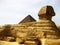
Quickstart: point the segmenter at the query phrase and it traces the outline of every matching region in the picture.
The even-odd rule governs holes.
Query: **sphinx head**
[[[38,13],[39,19],[42,19],[51,20],[52,16],[55,16],[55,14],[54,10],[52,6],[45,6],[41,8]]]

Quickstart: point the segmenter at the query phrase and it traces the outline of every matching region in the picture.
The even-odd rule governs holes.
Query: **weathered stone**
[[[33,41],[27,41],[23,44],[26,45],[38,45],[37,42]]]
[[[41,43],[38,39],[38,37],[37,39],[34,35],[34,37],[31,37],[27,38],[27,39],[24,44],[27,45],[41,45]]]
[[[55,14],[54,10],[52,6],[45,6],[41,8],[38,14],[40,16],[41,15],[45,16],[43,15],[49,16],[47,15],[52,16],[56,15]]]
[[[55,13],[52,6],[45,6],[42,8],[41,9],[38,14],[39,18],[42,19],[48,19],[46,20],[50,19],[50,21],[53,15],[54,17]]]
[[[52,38],[52,35],[54,38],[56,37],[57,38],[57,36],[59,35],[59,31],[54,22],[51,20],[53,15],[54,17],[55,13],[53,9],[51,6],[45,6],[45,7],[41,8],[41,10],[39,11],[38,16],[39,16],[39,23],[41,23],[41,24],[37,24],[42,26],[39,26],[39,28],[38,29],[42,30],[44,33],[47,39],[49,37]],[[51,34],[53,34],[51,35]],[[54,36],[55,35],[55,37]],[[51,37],[50,36],[51,36]]]
[[[4,41],[0,41],[0,45],[20,45],[16,42],[10,42]]]
[[[25,19],[25,21],[23,20],[22,23],[19,23],[19,24],[14,24],[14,25],[11,25],[12,28],[14,29],[10,29],[11,30],[11,33],[12,35],[9,35],[9,36],[7,34],[5,34],[6,32],[4,31],[4,32],[2,32],[3,31],[3,28],[1,29],[0,34],[1,35],[1,32],[2,32],[2,37],[0,36],[0,39],[3,39],[3,40],[10,41],[11,40],[11,38],[6,38],[4,39],[4,38],[6,35],[9,37],[10,36],[10,37],[13,37],[16,38],[16,42],[18,42],[18,43],[24,43],[25,45],[52,45],[53,43],[56,43],[56,42],[52,42],[52,39],[53,41],[57,41],[57,40],[53,40],[58,38],[60,38],[59,32],[60,32],[59,29],[56,27],[55,23],[52,21],[52,17],[55,16],[55,12],[54,12],[54,9],[52,8],[52,6],[44,6],[43,8],[41,8],[41,10],[39,11],[38,16],[39,16],[39,21],[38,22],[31,22],[34,21],[34,19],[30,20],[30,18],[27,19]],[[49,41],[47,40],[45,41],[45,39],[51,39],[51,41]],[[59,40],[56,45],[58,45],[59,44]],[[27,23],[27,22],[29,22]],[[46,42],[44,43],[44,42]],[[29,19],[29,20],[28,19]],[[26,22],[25,22],[26,21]],[[23,22],[24,22],[24,23]],[[9,32],[9,31],[8,31]],[[4,34],[4,35],[3,35]],[[2,37],[3,37],[3,38]],[[52,42],[52,43],[51,42]],[[51,43],[51,44],[50,44]]]
[[[44,45],[60,45],[60,39],[44,39]]]

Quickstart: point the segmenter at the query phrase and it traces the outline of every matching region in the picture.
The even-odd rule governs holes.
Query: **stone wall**
[[[43,45],[60,45],[60,39],[45,39],[42,41],[44,41]]]

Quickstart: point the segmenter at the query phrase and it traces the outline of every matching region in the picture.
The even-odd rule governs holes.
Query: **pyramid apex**
[[[30,15],[26,16],[20,23],[19,21],[19,25],[21,23],[33,22],[34,21],[35,23],[36,20]]]

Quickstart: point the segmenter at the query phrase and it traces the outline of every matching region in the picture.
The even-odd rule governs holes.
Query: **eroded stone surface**
[[[38,15],[40,19],[44,19],[51,20],[52,16],[55,16],[55,14],[54,10],[52,6],[46,6],[42,7],[39,11]]]
[[[25,45],[39,45],[37,44],[38,41],[37,42],[34,40],[34,38],[37,38],[39,41],[41,41],[41,45],[44,45],[44,39],[51,39],[50,43],[52,40],[57,41],[53,39],[57,39],[60,38],[60,37],[59,37],[60,35],[59,35],[59,31],[54,22],[52,21],[52,16],[54,16],[55,15],[55,13],[53,9],[51,6],[45,6],[39,11],[38,16],[39,16],[39,21],[38,22],[21,23],[21,24],[15,24],[15,25],[11,25],[12,29],[10,29],[11,31],[10,33],[12,34],[8,36],[3,35],[4,33],[2,32],[3,38],[2,37],[0,37],[1,40],[3,39],[3,40],[10,41],[11,38],[8,39],[8,40],[6,40],[8,37],[14,37],[16,39],[16,42],[18,42],[18,43],[26,42],[24,43]],[[48,42],[48,40],[47,41],[45,41],[46,42],[45,45],[48,45],[49,43],[47,43]],[[1,30],[2,31],[2,30],[6,32],[5,30],[3,30],[3,28]],[[51,44],[56,43],[56,42],[53,42]],[[32,43],[32,41],[35,43]],[[1,34],[0,35],[1,36]],[[30,39],[28,40],[28,39]],[[1,33],[1,32],[0,32]],[[6,34],[7,35],[7,34]],[[5,37],[6,37],[6,38]],[[2,38],[2,39],[1,39]],[[5,39],[4,38],[5,38]]]

